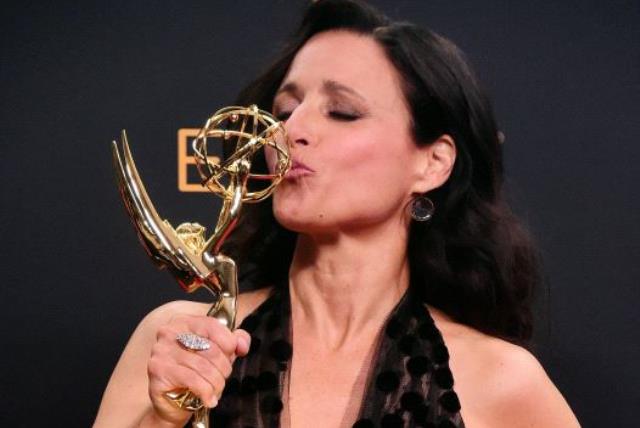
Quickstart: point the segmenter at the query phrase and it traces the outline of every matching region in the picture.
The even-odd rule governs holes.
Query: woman
[[[95,426],[185,426],[191,415],[166,401],[164,392],[187,387],[212,407],[212,426],[364,427],[369,426],[566,427],[578,424],[568,405],[525,346],[532,335],[531,292],[537,280],[534,250],[502,198],[502,150],[490,105],[457,48],[443,37],[408,24],[394,23],[360,2],[325,0],[310,4],[297,35],[272,67],[241,94],[239,103],[269,107],[286,125],[294,166],[274,195],[273,202],[245,209],[239,231],[226,248],[244,266],[251,266],[243,280],[262,288],[238,297],[241,328],[232,333],[204,315],[208,305],[176,301],[151,312],[135,331],[110,379]],[[178,333],[191,332],[208,339],[211,349],[191,353],[176,341]]]

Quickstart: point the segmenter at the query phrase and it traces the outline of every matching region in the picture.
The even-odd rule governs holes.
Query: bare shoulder
[[[535,356],[524,348],[504,340],[485,334],[465,325],[454,322],[444,314],[430,308],[434,320],[450,352],[450,365],[455,381],[455,388],[460,398],[462,414],[467,426],[516,427],[575,427],[580,425],[566,401]]]
[[[273,292],[273,287],[266,287],[254,291],[243,293],[238,296],[238,306],[237,325],[239,325],[245,317],[257,309]]]

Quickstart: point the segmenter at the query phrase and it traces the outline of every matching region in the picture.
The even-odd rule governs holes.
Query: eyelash
[[[361,117],[358,113],[348,113],[336,110],[333,110],[328,113],[331,118],[338,121],[345,121],[343,122],[355,121]],[[276,119],[280,121],[286,121],[290,117],[292,112],[281,112],[275,115]]]
[[[334,110],[329,112],[329,116],[336,120],[341,121],[354,121],[360,118],[360,115],[355,113],[348,113]]]

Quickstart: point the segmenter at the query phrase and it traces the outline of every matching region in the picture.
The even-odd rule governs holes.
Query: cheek
[[[400,133],[392,134],[381,128],[378,133],[369,134],[366,139],[354,141],[336,156],[335,161],[338,165],[340,183],[332,183],[339,188],[337,192],[342,193],[355,204],[370,206],[372,210],[380,209],[385,210],[393,206],[401,206],[411,196],[414,164],[416,155],[413,141]]]
[[[390,185],[394,183],[400,184],[404,182],[403,177],[407,177],[409,164],[411,156],[398,140],[394,140],[395,136],[383,131],[378,133],[368,133],[357,139],[353,139],[343,146],[341,150],[337,150],[332,154],[333,162],[337,171],[346,184],[352,182],[365,188],[380,184]],[[386,182],[392,178],[393,182]]]
[[[351,132],[347,133],[333,132],[330,142],[322,145],[309,154],[310,163],[318,169],[319,174],[311,179],[298,182],[282,182],[275,191],[273,204],[275,217],[284,227],[298,232],[336,222],[367,222],[389,217],[403,205],[408,194],[410,181],[411,141],[407,143],[399,133],[390,133],[386,127],[369,128],[366,132],[357,133]]]

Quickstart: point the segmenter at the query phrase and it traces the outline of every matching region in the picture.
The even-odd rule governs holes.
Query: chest
[[[358,417],[364,395],[370,367],[370,355],[363,353],[331,357],[318,355],[311,352],[294,353],[287,386],[283,395],[284,409],[283,426],[287,427],[308,426],[351,427]]]

